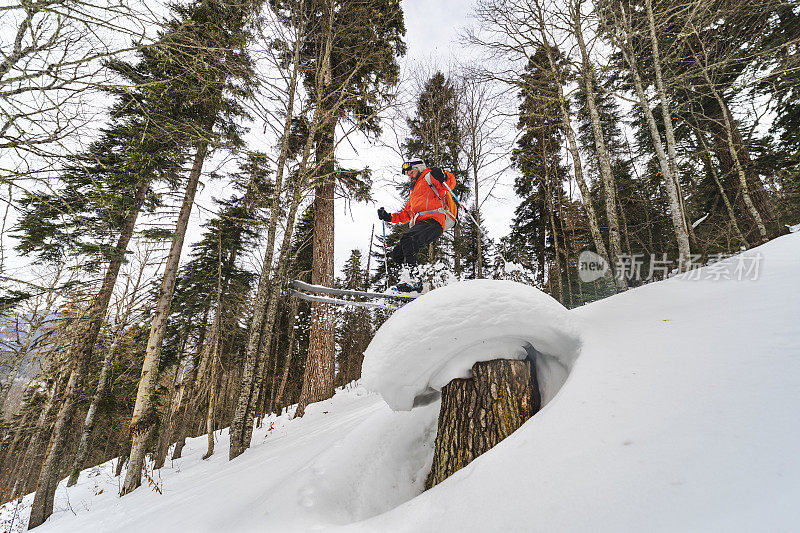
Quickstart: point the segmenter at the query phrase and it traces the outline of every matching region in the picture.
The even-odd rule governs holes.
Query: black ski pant
[[[413,267],[417,265],[419,251],[425,246],[433,242],[443,234],[443,229],[440,223],[434,219],[425,219],[418,222],[405,233],[401,237],[398,243],[392,251],[392,257],[395,263],[408,265]]]

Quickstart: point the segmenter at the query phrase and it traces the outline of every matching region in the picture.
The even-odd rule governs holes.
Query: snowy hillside
[[[272,418],[254,432],[252,448],[234,461],[227,461],[227,432],[220,435],[215,455],[204,463],[205,437],[188,441],[183,458],[155,473],[162,495],[145,485],[124,498],[117,497],[118,485],[110,463],[85,471],[77,487],[58,486],[54,516],[36,531],[305,531],[310,530],[385,531],[793,531],[800,522],[800,292],[800,233],[784,236],[747,253],[749,258],[759,257],[757,280],[724,280],[725,267],[735,268],[737,258],[663,282],[650,285],[568,312],[580,331],[582,345],[565,383],[551,401],[520,430],[443,483],[421,494],[431,459],[439,402],[405,412],[393,412],[380,396],[359,385],[339,392],[333,399],[310,406],[304,419]],[[15,529],[26,523],[31,494],[24,499],[15,518],[13,504],[3,508],[2,522],[7,528],[13,516]],[[522,305],[517,313],[532,313]]]

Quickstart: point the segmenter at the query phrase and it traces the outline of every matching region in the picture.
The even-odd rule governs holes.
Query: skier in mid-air
[[[448,190],[455,188],[455,179],[453,175],[436,167],[430,167],[422,160],[405,161],[401,168],[402,174],[407,175],[414,183],[410,196],[404,208],[397,213],[389,213],[382,207],[378,209],[379,220],[396,224],[408,222],[410,229],[403,234],[391,254],[394,261],[408,271],[406,281],[401,274],[401,282],[395,287],[398,292],[421,292],[423,287],[417,268],[418,254],[422,248],[438,239],[449,226],[448,218],[454,223],[454,216],[448,208]]]

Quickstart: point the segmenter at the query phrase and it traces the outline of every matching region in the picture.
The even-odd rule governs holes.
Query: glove
[[[391,218],[392,220],[391,214],[390,214],[382,207],[378,209],[378,218],[383,221],[390,222],[391,224]]]
[[[431,177],[441,182],[445,182],[445,176],[446,176],[442,169],[441,169],[437,167],[432,167],[430,173]]]

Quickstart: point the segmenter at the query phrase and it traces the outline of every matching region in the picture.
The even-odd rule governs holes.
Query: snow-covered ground
[[[55,514],[37,531],[314,531],[796,531],[800,526],[800,244],[800,233],[793,233],[748,252],[746,259],[758,258],[758,280],[724,280],[743,260],[738,257],[667,281],[648,285],[569,312],[569,321],[580,334],[581,352],[569,365],[569,377],[552,400],[513,435],[438,486],[421,493],[431,458],[439,403],[394,413],[380,396],[359,385],[339,392],[333,399],[310,406],[304,419],[272,418],[254,432],[253,446],[235,461],[227,461],[227,432],[220,434],[215,455],[204,463],[205,437],[189,440],[182,459],[166,466],[157,476],[163,495],[145,485],[125,498],[116,497],[119,480],[113,477],[110,463],[84,472],[76,488],[58,487]],[[30,495],[22,501],[16,524],[26,523]],[[14,508],[8,504],[1,513],[6,525]]]

